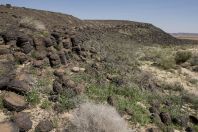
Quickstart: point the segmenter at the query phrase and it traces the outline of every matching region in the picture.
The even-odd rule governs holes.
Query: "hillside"
[[[151,24],[130,21],[114,20],[82,20],[70,15],[46,11],[0,5],[0,130],[7,132],[13,132],[26,131],[31,132],[35,131],[68,132],[130,132],[134,131],[141,132],[153,132],[158,131],[171,132],[175,130],[180,131],[198,131],[198,64],[198,42],[194,40],[185,40],[176,38],[156,27]]]

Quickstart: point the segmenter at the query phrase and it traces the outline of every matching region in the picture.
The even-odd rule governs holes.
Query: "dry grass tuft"
[[[130,131],[125,122],[120,116],[114,108],[110,106],[99,104],[87,103],[85,103],[80,105],[79,109],[73,112],[73,117],[71,120],[73,127],[71,128],[73,132],[130,132]]]

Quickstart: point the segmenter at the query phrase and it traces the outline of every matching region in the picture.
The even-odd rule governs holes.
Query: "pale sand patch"
[[[190,83],[189,80],[190,78],[194,79],[198,79],[198,73],[193,72],[185,68],[181,68],[180,70],[175,70],[171,71],[160,69],[157,67],[153,66],[149,64],[145,64],[140,67],[143,71],[146,71],[152,73],[156,79],[158,79],[160,81],[168,83],[174,83],[178,82],[182,84],[184,88],[187,92],[196,96],[198,96],[198,86],[195,84]]]

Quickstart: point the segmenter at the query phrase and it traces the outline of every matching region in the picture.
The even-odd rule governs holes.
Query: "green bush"
[[[179,64],[183,63],[190,59],[192,57],[192,53],[189,51],[179,51],[176,53],[175,60],[177,64]]]
[[[49,100],[45,99],[42,103],[40,107],[43,109],[49,109],[50,108],[52,104]]]
[[[40,96],[39,92],[35,89],[31,90],[30,92],[28,92],[26,97],[28,102],[33,105],[36,105],[40,103]]]

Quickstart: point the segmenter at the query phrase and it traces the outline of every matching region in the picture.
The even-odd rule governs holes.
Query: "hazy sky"
[[[0,4],[4,4],[9,3],[16,6],[33,8],[37,9],[48,10],[57,12],[61,12],[73,15],[82,19],[122,19],[135,21],[146,22],[151,23],[159,27],[168,32],[191,32],[198,33],[198,0],[0,0]]]

